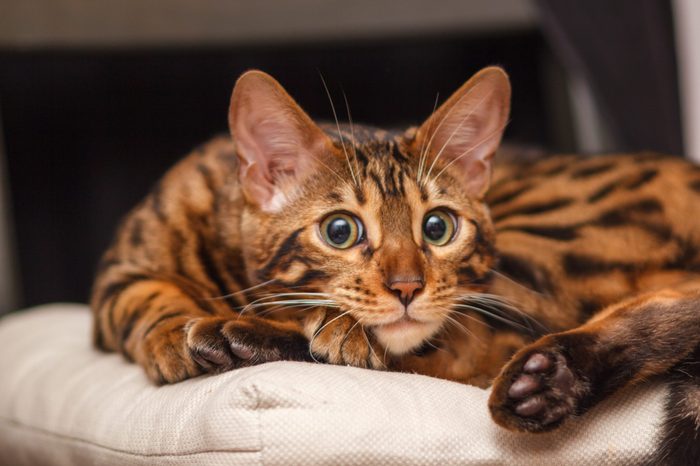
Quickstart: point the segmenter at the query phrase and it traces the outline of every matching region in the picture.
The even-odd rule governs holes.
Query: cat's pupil
[[[352,229],[351,226],[347,220],[343,218],[337,218],[332,221],[328,224],[327,231],[328,238],[334,243],[340,245],[344,244],[350,237],[352,233]]]
[[[447,230],[447,225],[443,218],[442,218],[437,215],[431,215],[425,220],[424,229],[424,233],[428,239],[432,240],[437,241],[444,237]]]

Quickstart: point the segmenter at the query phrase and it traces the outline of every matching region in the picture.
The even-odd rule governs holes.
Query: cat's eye
[[[456,222],[454,216],[450,213],[444,210],[436,209],[425,215],[422,229],[423,239],[430,244],[438,246],[442,246],[448,243],[453,237],[456,227]]]
[[[339,249],[346,249],[358,243],[363,239],[364,229],[362,222],[357,218],[345,213],[334,213],[325,218],[322,222],[320,227],[321,233],[325,241],[330,245]]]

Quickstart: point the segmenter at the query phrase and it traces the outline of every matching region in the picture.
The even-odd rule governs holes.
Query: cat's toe
[[[218,372],[272,361],[287,360],[310,360],[307,339],[300,333],[281,330],[262,321],[238,320],[231,320],[215,318],[194,319],[186,328],[188,349],[191,356],[207,372]]]
[[[508,394],[511,398],[518,399],[523,399],[539,390],[541,388],[542,382],[539,377],[527,374],[522,374],[515,380],[508,390]]]
[[[372,347],[372,342],[363,329],[357,327],[347,335],[341,346],[341,354],[343,362],[347,365],[358,367],[376,369],[382,369],[386,367],[378,356],[377,351]]]
[[[335,316],[329,312],[324,314],[312,315],[307,321],[306,330],[310,340],[310,349],[316,359],[330,364],[345,365],[362,368],[385,369],[383,362],[377,355],[377,350],[374,346],[373,337],[367,334],[365,330],[356,320],[349,316]]]
[[[212,372],[228,370],[244,365],[246,361],[252,359],[255,355],[252,349],[239,344],[232,344],[222,331],[226,321],[222,319],[198,318],[189,322],[185,329],[187,336],[186,342],[190,356],[207,372]]]
[[[570,416],[575,413],[578,402],[586,390],[585,382],[577,378],[565,356],[556,348],[545,348],[517,357],[507,365],[494,384],[489,402],[489,407],[495,421],[502,426],[515,431],[541,432],[552,430],[560,425]]]

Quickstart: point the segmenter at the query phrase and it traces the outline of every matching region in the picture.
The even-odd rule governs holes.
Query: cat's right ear
[[[312,172],[316,160],[327,152],[332,142],[290,96],[275,79],[262,71],[247,71],[238,79],[232,94],[229,111],[229,127],[236,145],[237,154],[241,164],[240,181],[246,200],[268,212],[275,212],[281,209],[297,186],[300,180]]]
[[[426,167],[423,176],[428,177],[438,160],[444,167],[453,167],[467,193],[477,198],[483,198],[489,186],[491,173],[491,160],[499,144],[508,119],[510,104],[511,89],[508,77],[504,70],[498,67],[488,67],[483,69],[466,82],[442,105],[431,116],[417,131],[415,139],[417,147],[424,153]]]

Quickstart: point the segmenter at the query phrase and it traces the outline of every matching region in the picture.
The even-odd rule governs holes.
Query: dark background
[[[598,97],[615,140],[613,149],[652,149],[681,153],[679,120],[670,10],[665,2],[650,0],[635,1],[636,9],[615,8],[600,0],[585,3],[608,9],[587,14],[576,9],[576,2],[541,2],[542,28],[498,33],[456,33],[372,40],[238,46],[163,47],[134,49],[88,48],[21,50],[0,47],[0,99],[14,229],[23,307],[52,301],[87,301],[93,270],[121,217],[143,196],[162,173],[189,150],[215,134],[226,131],[228,100],[236,77],[249,68],[259,68],[275,76],[310,114],[319,119],[331,119],[330,107],[318,74],[324,75],[343,118],[341,87],[347,93],[354,121],[393,127],[419,123],[430,114],[438,91],[442,101],[479,68],[498,63],[511,75],[513,90],[512,118],[505,135],[507,140],[560,152],[577,149],[564,82],[573,69],[587,77]],[[611,38],[619,47],[603,47],[605,40],[587,41],[586,31]],[[652,123],[660,112],[668,114],[668,129]],[[647,95],[646,108],[633,108],[642,88]],[[649,58],[647,52],[665,44],[665,54]],[[640,34],[654,38],[647,48],[637,40]],[[657,95],[649,89],[649,81],[656,83]],[[624,16],[627,27],[621,31],[619,19]],[[616,64],[616,72],[609,67],[610,59]],[[637,71],[652,65],[645,75]]]

